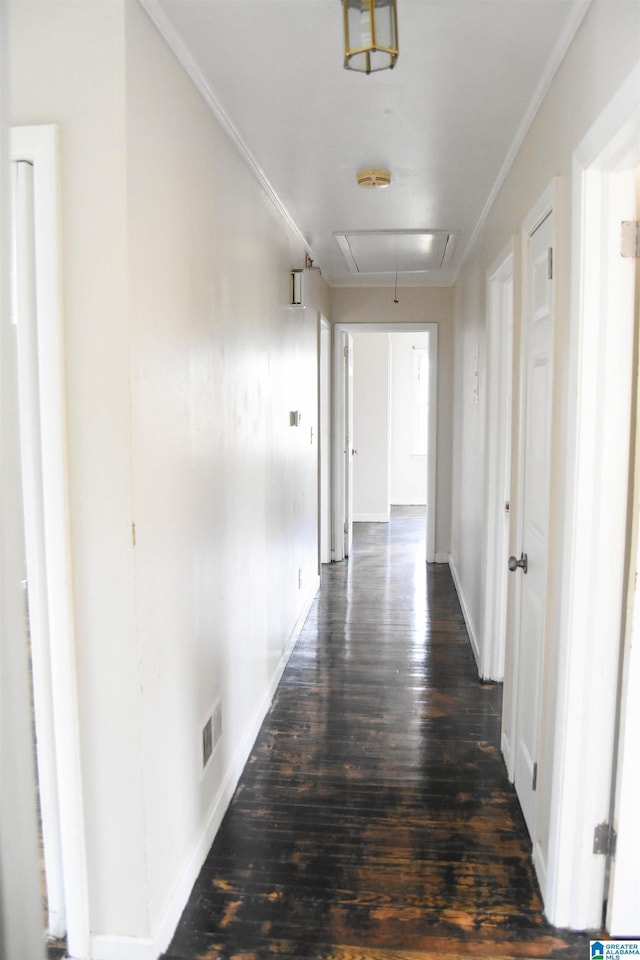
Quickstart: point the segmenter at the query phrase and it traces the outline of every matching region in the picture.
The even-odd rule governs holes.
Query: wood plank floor
[[[551,928],[545,921],[530,858],[530,844],[515,795],[507,779],[499,749],[501,686],[480,684],[448,567],[425,564],[422,520],[395,514],[390,524],[356,524],[351,560],[324,568],[323,587],[292,656],[231,805],[164,960],[429,960],[433,958],[559,958],[587,960],[589,938]]]

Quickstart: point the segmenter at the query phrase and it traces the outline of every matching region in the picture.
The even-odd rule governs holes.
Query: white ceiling
[[[284,214],[294,223],[330,285],[393,285],[397,267],[402,284],[448,284],[455,280],[475,232],[480,228],[491,199],[586,8],[589,0],[398,0],[399,56],[396,68],[368,76],[344,70],[341,0],[142,0],[146,8],[234,138]],[[406,238],[389,239],[402,231],[452,233],[446,255],[421,265],[410,257],[406,274],[397,249],[405,250]],[[361,234],[368,231],[381,232],[373,257],[375,272],[353,272],[335,234]],[[392,184],[386,189],[363,189],[356,184],[356,171],[366,166],[390,169]]]

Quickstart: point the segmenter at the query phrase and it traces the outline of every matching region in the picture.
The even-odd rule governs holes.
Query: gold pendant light
[[[397,0],[342,0],[343,4],[345,45],[345,68],[368,74],[385,69],[393,69],[398,57]]]

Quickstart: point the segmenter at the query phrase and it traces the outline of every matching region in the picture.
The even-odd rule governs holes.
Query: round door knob
[[[514,556],[510,556],[508,563],[508,567],[511,572],[515,572],[518,568],[522,569],[524,574],[528,573],[527,572],[528,566],[528,558],[526,554],[522,553],[519,560]]]

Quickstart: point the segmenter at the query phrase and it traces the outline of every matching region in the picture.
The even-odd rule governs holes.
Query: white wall
[[[357,451],[353,459],[353,521],[388,522],[390,515],[390,364],[389,335],[382,333],[357,333],[353,333],[353,448]]]
[[[60,124],[63,234],[62,240],[72,545],[91,928],[95,956],[151,957],[165,945],[270,697],[288,642],[317,585],[317,467],[309,429],[316,424],[316,310],[288,311],[289,272],[304,254],[138,4],[123,1],[38,3],[23,0],[11,5],[12,122]],[[199,762],[200,726],[218,696],[223,706],[223,740],[203,778]],[[309,302],[329,315],[327,296],[321,279],[308,277]],[[303,412],[302,426],[289,426],[290,409]]]
[[[640,6],[634,2],[593,2],[567,54],[556,75],[491,210],[483,230],[461,274],[455,292],[455,385],[452,559],[465,609],[476,632],[482,625],[482,571],[485,531],[484,459],[485,455],[485,378],[486,274],[493,261],[520,229],[521,223],[553,178],[558,178],[556,221],[559,242],[555,252],[556,325],[549,566],[548,621],[542,713],[543,723],[538,783],[539,805],[539,845],[545,859],[549,852],[552,798],[558,786],[553,777],[558,673],[563,650],[560,630],[561,588],[561,562],[565,519],[564,486],[567,467],[568,401],[567,388],[570,281],[571,216],[569,206],[572,153],[638,59],[640,32]],[[474,404],[472,387],[475,345],[480,350],[480,403]],[[514,502],[517,457],[514,457],[512,531],[517,530],[517,506]],[[514,335],[514,356],[518,356],[519,315],[516,308]],[[508,681],[505,685],[505,716],[509,715],[512,692]],[[565,872],[553,880],[560,885],[572,882],[565,863]],[[517,269],[515,279],[516,306],[519,302],[520,277]],[[514,412],[519,403],[517,380],[514,384]],[[508,647],[505,675],[509,675],[511,651]],[[511,553],[519,549],[512,532]]]
[[[415,505],[426,504],[427,494],[427,457],[413,453],[414,435],[414,348],[429,349],[429,335],[425,333],[408,334],[400,333],[390,336],[391,361],[391,503],[395,505]]]
[[[453,391],[454,362],[453,313],[454,291],[450,288],[416,288],[399,288],[399,304],[395,304],[389,290],[382,288],[339,288],[331,290],[332,321],[336,323],[438,323],[437,441],[436,514],[435,548],[436,560],[447,561],[450,552],[452,467]]]

